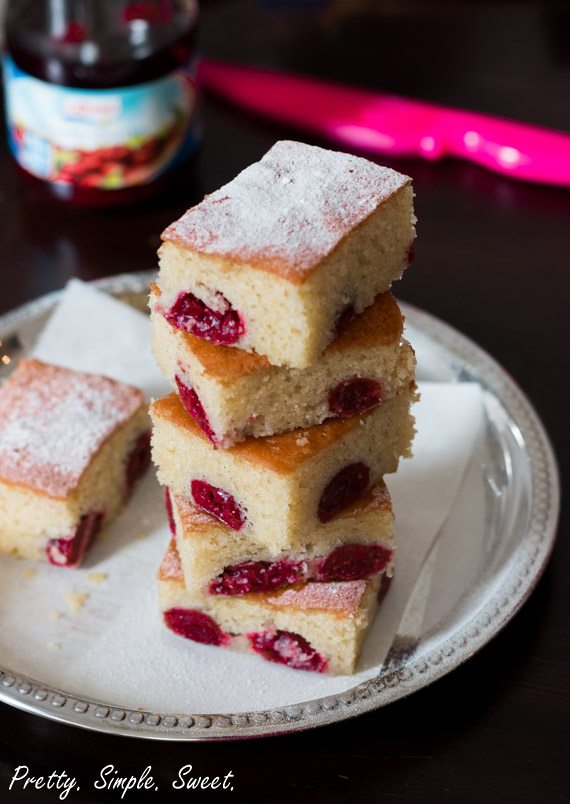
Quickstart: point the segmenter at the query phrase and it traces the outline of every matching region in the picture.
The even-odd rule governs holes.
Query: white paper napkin
[[[117,380],[130,383],[140,388],[150,397],[158,397],[168,392],[168,385],[156,365],[150,352],[150,329],[148,317],[143,313],[77,279],[71,279],[67,285],[60,304],[46,325],[32,351],[33,357],[69,368],[103,374]]]
[[[280,706],[339,692],[379,672],[427,552],[437,537],[439,583],[432,589],[425,626],[434,626],[459,599],[481,548],[477,525],[473,525],[467,563],[462,546],[465,516],[477,521],[472,502],[482,487],[477,467],[477,449],[482,437],[483,409],[480,389],[476,384],[428,383],[421,386],[422,400],[415,408],[418,431],[412,460],[403,461],[397,474],[387,478],[397,518],[397,572],[367,641],[356,677],[330,677],[287,669],[253,657],[193,643],[168,632],[162,625],[156,604],[155,572],[169,539],[160,489],[151,471],[139,486],[126,509],[93,547],[83,568],[72,571],[0,557],[0,653],[2,664],[47,684],[121,706],[167,712],[232,712]],[[92,287],[73,279],[34,350],[35,355],[50,362],[103,373],[139,385],[148,396],[159,396],[168,390],[149,353],[149,319]],[[72,592],[89,595],[77,612],[71,609]],[[457,582],[447,585],[450,571]]]

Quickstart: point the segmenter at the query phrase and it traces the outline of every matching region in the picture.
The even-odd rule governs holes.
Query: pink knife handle
[[[480,114],[442,109],[439,116],[438,131],[443,133],[444,150],[451,155],[465,158],[492,170],[523,180],[570,187],[570,137],[564,133]]]
[[[570,136],[563,133],[480,114],[463,111],[393,96],[340,86],[297,76],[206,60],[199,65],[199,81],[207,88],[246,109],[313,132],[350,147],[395,156],[418,155],[428,159],[438,159],[448,155],[467,159],[487,168],[522,180],[570,186]]]

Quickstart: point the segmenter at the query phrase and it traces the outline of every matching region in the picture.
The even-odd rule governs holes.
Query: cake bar
[[[265,357],[200,339],[171,325],[159,311],[160,289],[154,284],[150,296],[153,352],[157,363],[186,408],[214,444],[226,448],[251,436],[259,437],[315,425],[328,418],[362,413],[397,395],[414,377],[415,357],[412,347],[402,338],[403,318],[396,302],[390,293],[380,295],[370,307],[347,323],[318,360],[307,369],[290,369],[272,366]]]
[[[414,430],[410,407],[417,394],[413,381],[407,390],[373,410],[360,416],[330,420],[310,428],[257,439],[252,438],[225,450],[216,450],[174,393],[153,403],[150,410],[153,421],[153,460],[158,469],[158,480],[178,495],[191,498],[197,506],[220,519],[234,531],[248,534],[255,533],[255,538],[274,550],[297,548],[311,540],[311,535],[319,523],[328,523],[386,474],[396,471],[400,457],[409,455]]]
[[[100,527],[115,516],[150,462],[150,439],[149,422],[144,397],[138,389],[98,375],[74,371],[32,359],[23,359],[0,389],[0,551],[19,557],[48,561],[59,566],[74,567],[78,565]]]
[[[316,526],[310,534],[310,540],[296,551],[274,551],[257,539],[254,532],[246,538],[195,506],[191,501],[166,491],[166,504],[185,578],[197,589],[206,594],[238,595],[279,590],[308,580],[325,581],[349,581],[366,579],[382,572],[392,575],[394,520],[390,497],[382,480],[360,499],[341,512],[333,522]]]
[[[175,543],[172,539],[158,571],[159,605],[166,626],[176,634],[200,643],[256,653],[264,659],[286,665],[292,668],[332,674],[348,674],[354,672],[361,645],[375,613],[379,591],[383,591],[380,576],[368,580],[324,583],[308,582],[304,585],[279,592],[232,597],[205,595],[186,585]]]
[[[158,283],[161,291],[160,310],[173,326],[215,343],[259,353],[273,365],[306,368],[318,359],[333,338],[340,319],[351,310],[359,314],[398,279],[411,260],[415,235],[411,178],[361,158],[296,142],[279,141],[258,161],[186,213],[163,232]]]

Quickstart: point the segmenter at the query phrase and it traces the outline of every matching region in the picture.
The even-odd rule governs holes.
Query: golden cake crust
[[[345,418],[331,419],[309,428],[301,428],[288,432],[261,438],[248,438],[244,441],[228,448],[225,452],[232,453],[239,459],[263,466],[275,472],[286,473],[293,471],[302,463],[330,446],[352,429],[359,426],[361,421],[376,412],[373,410],[364,414]],[[209,443],[207,437],[183,406],[175,392],[151,403],[151,412],[154,416],[168,420],[176,427],[188,430],[195,436]]]
[[[168,581],[184,585],[184,578],[180,559],[174,536],[170,541],[169,545],[161,561],[157,574],[159,581]]]
[[[388,199],[411,182],[410,178],[362,158],[291,141],[279,141],[259,161],[249,166],[230,182],[205,198],[165,230],[162,239],[184,249],[217,259],[221,271],[227,265],[244,265],[275,274],[295,284],[300,284],[356,229]]]
[[[374,302],[359,315],[355,316],[349,324],[343,328],[326,349],[325,353],[334,353],[355,348],[371,348],[390,345],[400,340],[403,332],[404,319],[398,306],[390,291],[378,296]]]
[[[78,484],[83,473],[105,441],[120,427],[127,422],[144,403],[144,397],[138,389],[99,375],[74,371],[30,358],[22,359],[16,369],[0,390],[0,481],[10,485],[23,486],[35,492],[63,500]]]

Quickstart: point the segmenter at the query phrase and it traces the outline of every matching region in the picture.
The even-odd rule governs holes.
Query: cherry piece
[[[406,259],[407,265],[408,267],[412,265],[415,259],[414,241],[412,241],[409,246],[407,252]]]
[[[328,397],[328,403],[330,411],[337,416],[348,416],[362,413],[380,404],[383,400],[382,388],[378,381],[368,378],[354,378],[341,382],[330,391]]]
[[[346,544],[336,548],[319,562],[315,575],[317,581],[349,581],[366,579],[380,572],[386,567],[392,556],[392,550],[380,545]]]
[[[233,496],[223,489],[215,487],[203,481],[195,480],[191,480],[191,490],[194,501],[200,508],[211,514],[229,526],[232,530],[239,531],[245,523],[246,519],[245,515]]]
[[[174,517],[171,497],[169,488],[165,486],[164,495],[164,502],[167,514],[170,531],[173,536],[176,536],[176,526]]]
[[[226,299],[220,295],[224,305],[224,310],[214,310],[206,305],[192,293],[181,293],[172,307],[164,315],[168,322],[175,327],[189,332],[197,337],[208,340],[216,344],[230,345],[236,343],[245,332],[244,321],[238,312],[234,310]]]
[[[303,576],[303,563],[299,561],[284,560],[274,562],[252,561],[226,567],[222,573],[210,583],[209,594],[222,595],[236,595],[252,593],[273,591],[297,583]]]
[[[174,376],[178,388],[180,399],[185,408],[200,427],[212,443],[217,443],[216,435],[210,425],[209,420],[205,411],[195,390],[185,385],[178,376]]]
[[[287,665],[292,668],[317,672],[325,672],[327,667],[327,661],[301,636],[292,632],[277,630],[247,634],[252,649],[266,660]]]
[[[326,486],[319,501],[317,513],[319,521],[323,523],[328,522],[350,504],[357,500],[369,486],[370,470],[368,466],[362,462],[356,462],[345,467],[336,474]]]
[[[104,511],[92,511],[82,517],[74,533],[68,538],[54,538],[49,540],[46,546],[46,552],[49,563],[53,565],[74,568],[78,566],[100,528],[104,515]]]
[[[177,634],[200,643],[220,646],[225,644],[229,641],[229,637],[222,630],[213,618],[203,612],[182,608],[173,608],[164,612],[164,620],[167,627]]]
[[[130,494],[136,481],[143,476],[150,464],[151,456],[151,436],[150,431],[144,431],[138,438],[128,458],[125,471],[126,487],[126,494]]]

